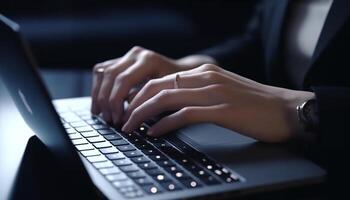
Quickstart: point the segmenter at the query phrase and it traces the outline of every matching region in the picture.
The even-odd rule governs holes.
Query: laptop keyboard
[[[76,148],[110,183],[123,195],[128,198],[134,198],[149,195],[154,195],[162,193],[199,188],[215,185],[237,183],[242,179],[235,173],[216,163],[205,155],[199,152],[178,138],[170,135],[164,138],[156,137],[150,137],[145,134],[148,126],[144,124],[138,130],[133,133],[123,133],[107,125],[97,117],[91,115],[88,108],[81,110],[65,110],[59,112],[63,125]]]

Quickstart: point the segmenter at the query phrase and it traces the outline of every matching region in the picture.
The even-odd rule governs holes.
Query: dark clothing
[[[204,51],[201,53],[212,56],[218,61],[219,65],[231,71],[267,84],[282,87],[300,90],[314,91],[316,95],[319,110],[320,122],[320,131],[317,133],[319,141],[314,147],[319,150],[321,160],[329,170],[329,174],[339,181],[339,173],[345,180],[345,163],[349,156],[346,150],[349,144],[350,126],[350,76],[348,72],[350,68],[350,0],[334,0],[324,25],[310,65],[303,68],[300,72],[302,82],[299,83],[300,87],[294,87],[287,81],[283,65],[283,39],[287,12],[292,0],[268,0],[263,2],[257,8],[255,15],[248,26],[245,34],[239,38],[233,38],[218,46]]]

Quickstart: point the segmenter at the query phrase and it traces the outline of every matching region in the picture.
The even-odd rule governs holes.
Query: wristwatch
[[[319,113],[317,107],[317,103],[316,99],[310,99],[300,104],[302,105],[297,106],[297,114],[299,122],[303,128],[305,132],[316,132],[319,126]]]

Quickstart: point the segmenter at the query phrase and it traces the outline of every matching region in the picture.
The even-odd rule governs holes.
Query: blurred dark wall
[[[23,34],[28,39],[41,66],[47,68],[90,68],[94,63],[120,56],[133,46],[138,45],[157,51],[174,58],[183,56],[197,51],[221,41],[230,36],[239,34],[243,31],[245,23],[249,18],[257,0],[234,0],[220,1],[208,0],[204,1],[196,0],[161,1],[161,0],[144,1],[82,0],[75,1],[61,0],[34,0],[30,1],[20,0],[0,0],[0,12],[16,21],[21,25]]]

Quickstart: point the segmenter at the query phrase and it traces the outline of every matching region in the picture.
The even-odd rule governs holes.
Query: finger
[[[108,104],[108,101],[111,90],[113,88],[113,84],[116,76],[133,62],[132,60],[122,60],[116,64],[105,69],[103,76],[103,78],[101,81],[100,87],[97,99],[97,105],[100,110],[105,121],[109,122],[111,121],[111,117]]]
[[[163,118],[156,123],[151,127],[148,130],[147,134],[151,136],[160,136],[173,131],[179,129],[188,125],[200,123],[214,123],[218,124],[219,116],[224,106],[220,104],[216,105],[208,106],[201,107],[197,106],[186,107],[170,115]]]
[[[103,118],[108,122],[112,121],[111,120],[111,115],[109,109],[108,102],[111,90],[116,76],[127,68],[134,63],[138,56],[143,50],[141,47],[134,47],[112,66],[108,67],[105,71],[100,87],[98,94],[97,101],[97,105],[100,109],[103,115]]]
[[[103,72],[105,69],[106,68],[113,64],[113,63],[118,62],[119,58],[116,59],[110,60],[109,60],[102,63],[96,64],[93,69],[92,85],[91,96],[92,97],[91,112],[94,114],[99,114],[100,110],[97,105],[97,98],[101,84],[103,77]],[[101,71],[102,68],[102,73]]]
[[[132,88],[129,93],[127,101],[130,103],[135,97],[140,90],[141,89],[136,88]]]
[[[166,111],[172,111],[181,109],[188,106],[207,106],[217,104],[221,99],[211,97],[207,97],[215,92],[217,85],[212,85],[203,88],[187,89],[175,89],[163,90],[159,93],[135,109],[131,114],[129,118],[122,128],[123,131],[130,132],[139,126],[143,122]]]
[[[113,123],[117,125],[121,122],[121,118],[124,112],[124,107],[123,105],[125,100],[127,100],[129,94],[132,88],[144,82],[150,78],[155,72],[155,68],[153,68],[149,61],[144,59],[140,59],[130,67],[126,70],[118,75],[115,80],[109,98],[109,107],[112,115]]]
[[[130,104],[128,108],[125,113],[123,121],[125,122],[129,117],[133,110],[152,97],[157,94],[161,91],[166,89],[170,89],[174,88],[174,81],[176,74],[174,74],[158,79],[154,79],[148,82],[138,93]],[[207,86],[216,84],[225,83],[227,79],[223,79],[219,73],[213,72],[205,72],[201,73],[189,74],[191,73],[182,74],[180,79],[178,80],[178,84],[180,88],[199,88]]]

